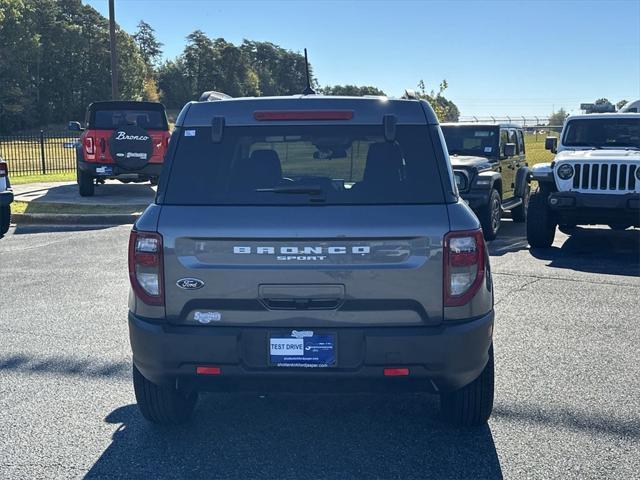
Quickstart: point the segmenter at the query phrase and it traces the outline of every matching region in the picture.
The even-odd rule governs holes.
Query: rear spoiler
[[[215,91],[206,91],[204,92],[203,92],[199,99],[200,102],[209,101],[217,101],[222,100],[231,99],[232,97],[224,93]]]

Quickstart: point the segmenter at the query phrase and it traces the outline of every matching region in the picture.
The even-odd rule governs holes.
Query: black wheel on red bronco
[[[79,188],[79,192],[80,196],[84,197],[93,196],[95,192],[95,182],[94,178],[89,174],[78,169],[77,172],[77,181]]]

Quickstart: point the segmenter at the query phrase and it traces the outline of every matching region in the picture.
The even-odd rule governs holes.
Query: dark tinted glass
[[[276,126],[226,127],[221,144],[211,142],[211,128],[182,128],[175,134],[178,141],[171,165],[164,198],[165,204],[210,205],[251,205],[370,204],[443,203],[443,192],[427,126],[397,126],[397,142],[389,143],[384,140],[382,126],[317,126]]]
[[[90,128],[97,129],[112,129],[126,125],[136,125],[142,128],[149,129],[167,129],[164,116],[162,112],[158,111],[129,110],[98,110],[94,112],[93,124]]]
[[[442,130],[445,137],[449,154],[480,156],[493,156],[498,154],[498,128],[471,126],[441,126]]]
[[[640,119],[636,118],[624,119],[626,118],[605,118],[603,119],[579,119],[571,120],[566,124],[563,142],[565,146],[621,147],[633,147],[640,148]]]

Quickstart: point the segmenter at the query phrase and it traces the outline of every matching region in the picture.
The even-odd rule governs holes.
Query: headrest
[[[143,128],[148,126],[148,119],[147,115],[136,115],[136,125]]]
[[[369,147],[363,179],[364,183],[398,182],[402,180],[402,154],[398,145],[394,143],[386,142],[371,144]]]
[[[279,185],[282,181],[282,171],[279,157],[276,151],[267,149],[253,151],[248,159],[238,163],[238,167],[234,174],[239,182],[246,188],[254,189],[259,188],[267,188]]]

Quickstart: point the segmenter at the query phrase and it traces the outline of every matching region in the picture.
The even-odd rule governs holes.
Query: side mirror
[[[74,121],[70,121],[68,124],[68,130],[71,131],[77,131],[79,132],[84,130],[81,125],[80,122]]]
[[[514,143],[505,143],[503,147],[503,155],[506,157],[511,157],[515,155],[516,151],[516,144]]]
[[[557,146],[558,138],[556,137],[550,136],[545,138],[545,149],[550,151],[555,154],[557,151]]]

